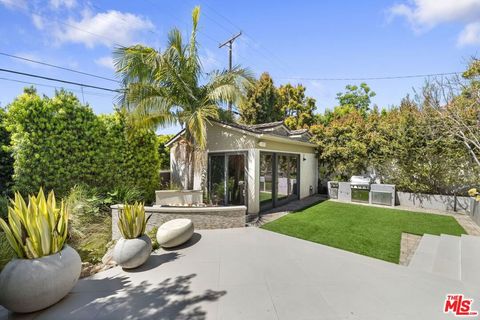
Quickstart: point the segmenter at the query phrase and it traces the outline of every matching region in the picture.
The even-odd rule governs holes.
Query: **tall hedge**
[[[5,129],[5,120],[6,114],[4,110],[0,107],[0,196],[4,195],[9,193],[12,183],[13,167],[13,158],[11,153],[9,149],[10,143],[10,136],[9,132]]]
[[[82,183],[95,187],[103,191],[111,191],[117,187],[137,187],[143,192],[145,197],[152,198],[154,189],[158,186],[159,166],[158,147],[155,133],[150,130],[137,131],[128,129],[124,114],[117,112],[111,115],[97,116],[88,105],[82,105],[74,95],[61,90],[52,98],[38,96],[35,91],[29,90],[20,96],[8,107],[7,127],[11,132],[14,161],[14,177],[15,189],[25,193],[36,192],[40,186],[54,190],[61,195],[65,195],[72,186]]]

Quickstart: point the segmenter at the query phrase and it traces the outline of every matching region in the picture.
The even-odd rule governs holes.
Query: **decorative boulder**
[[[157,241],[161,247],[168,248],[178,246],[184,243],[189,240],[192,236],[194,231],[194,225],[190,219],[175,219],[167,222],[163,224],[159,227],[156,235]]]
[[[145,234],[140,237],[132,239],[128,239],[120,238],[117,242],[114,249],[113,254],[113,259],[117,264],[123,268],[128,269],[132,269],[140,266],[145,263],[148,259],[151,253],[152,249],[152,244],[150,238]]]
[[[32,312],[44,309],[56,303],[66,296],[76,283],[81,273],[81,259],[77,252],[66,244],[63,249],[58,253],[34,259],[14,259],[7,264],[0,275],[0,304],[13,312],[24,313]]]

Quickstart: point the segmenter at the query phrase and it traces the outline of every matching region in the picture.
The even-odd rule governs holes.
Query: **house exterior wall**
[[[208,154],[216,152],[247,152],[247,169],[246,173],[247,181],[247,205],[249,214],[256,214],[260,212],[259,199],[260,184],[258,180],[260,167],[260,151],[297,154],[300,156],[300,186],[299,195],[301,199],[317,192],[318,170],[318,161],[316,156],[314,147],[268,140],[249,135],[230,128],[214,124],[210,124],[207,128],[207,143],[206,150],[202,152],[197,152],[195,158],[197,159],[194,183],[194,189],[203,189],[202,182],[206,181],[208,170]],[[171,148],[171,159],[172,181],[184,189],[186,186],[186,180],[184,175],[188,174],[185,162],[182,158],[185,155],[177,150],[179,143],[175,143]],[[261,147],[259,141],[263,142]]]

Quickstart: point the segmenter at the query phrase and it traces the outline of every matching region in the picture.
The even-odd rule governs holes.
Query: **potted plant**
[[[468,191],[469,196],[472,197],[470,212],[471,215],[474,220],[478,223],[479,223],[480,209],[480,193],[477,188],[473,188]]]
[[[0,274],[0,304],[12,311],[23,313],[32,312],[46,308],[54,304],[66,296],[76,283],[80,275],[81,269],[81,259],[77,252],[66,244],[69,212],[63,201],[58,207],[52,190],[46,199],[43,191],[41,188],[37,196],[32,195],[28,196],[28,206],[18,191],[8,208],[8,224],[0,218],[0,226],[5,233],[8,243],[13,249],[17,257],[9,262]]]
[[[122,236],[116,243],[113,254],[113,259],[117,264],[126,269],[130,269],[138,267],[145,263],[149,257],[152,250],[152,244],[150,238],[145,233],[146,225],[150,216],[146,219],[145,211],[143,203],[136,203],[132,205],[125,204],[123,209],[119,210],[118,228]]]

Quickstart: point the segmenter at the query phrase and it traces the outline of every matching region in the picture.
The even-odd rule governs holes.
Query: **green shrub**
[[[70,212],[70,219],[68,244],[77,250],[83,261],[94,263],[100,262],[107,249],[107,246],[111,239],[111,219],[109,206],[105,205],[104,198],[106,197],[100,195],[96,189],[83,185],[79,185],[72,188],[65,200]]]
[[[147,234],[151,240],[152,244],[152,251],[154,251],[160,248],[160,246],[157,240],[156,236],[158,229],[158,227],[156,226],[151,229],[151,230],[147,232]]]
[[[11,133],[11,140],[14,162],[14,178],[15,188],[23,193],[30,193],[42,186],[48,190],[55,189],[60,196],[65,196],[74,185],[85,184],[96,189],[104,195],[109,191],[135,189],[139,191],[144,201],[148,203],[154,200],[154,191],[159,185],[159,175],[160,161],[158,151],[158,141],[154,130],[130,130],[124,113],[118,111],[110,115],[96,116],[88,105],[82,105],[73,94],[61,90],[52,98],[38,96],[35,91],[29,90],[19,97],[9,106],[6,120],[7,128]],[[123,194],[135,199],[138,194],[132,195]]]
[[[6,220],[7,221],[9,200],[7,196],[4,196],[0,195],[0,218]]]
[[[8,194],[13,182],[12,178],[13,174],[13,159],[12,155],[10,151],[10,133],[6,130],[4,121],[6,116],[5,111],[0,107],[0,196],[3,194]],[[0,217],[2,212],[0,208]],[[0,200],[0,205],[2,204]]]
[[[11,247],[8,242],[5,233],[0,231],[0,271],[3,269],[8,262],[16,257],[15,252]]]

